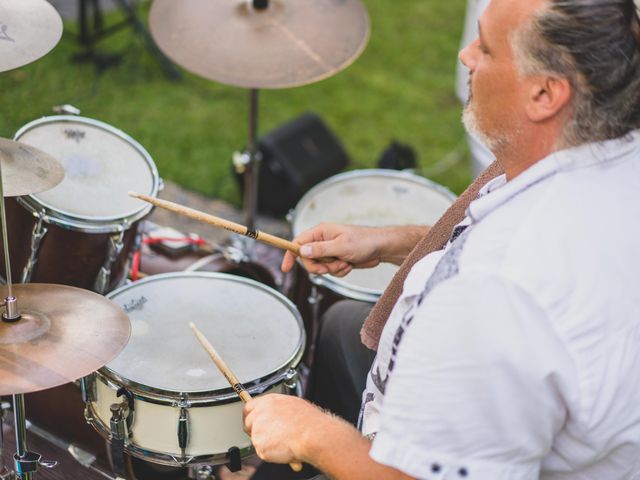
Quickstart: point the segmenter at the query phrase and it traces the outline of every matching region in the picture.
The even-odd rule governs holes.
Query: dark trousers
[[[323,408],[329,410],[355,425],[359,414],[362,393],[365,387],[367,374],[375,356],[374,352],[365,347],[360,340],[360,330],[365,319],[371,309],[371,304],[349,300],[343,300],[333,305],[323,316],[314,359],[305,396],[309,400]],[[262,463],[251,480],[296,480],[309,479],[319,472],[306,464],[302,472],[295,473],[286,465]],[[322,480],[327,477],[321,476],[312,480]]]

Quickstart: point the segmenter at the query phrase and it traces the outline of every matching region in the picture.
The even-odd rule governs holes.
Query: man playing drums
[[[245,426],[260,457],[273,463],[308,462],[334,479],[565,479],[614,480],[640,477],[640,297],[637,290],[640,252],[640,27],[634,0],[493,0],[480,20],[480,36],[459,54],[471,71],[470,95],[463,120],[491,149],[505,173],[486,184],[453,231],[445,248],[425,256],[413,266],[383,331],[363,396],[360,431],[304,400],[291,396],[269,395],[250,401],[245,408]],[[342,275],[354,268],[403,259],[419,239],[412,227],[392,229],[321,225],[298,236],[304,266],[312,273]],[[288,253],[282,267],[290,270],[295,259]]]

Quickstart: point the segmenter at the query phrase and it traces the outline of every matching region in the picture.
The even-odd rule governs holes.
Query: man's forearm
[[[334,480],[412,480],[412,478],[395,469],[379,464],[370,458],[369,453],[371,442],[360,434],[352,425],[337,417],[330,415],[326,415],[320,424],[308,430],[300,440],[299,450],[301,459],[313,465]]]
[[[411,225],[399,226],[379,227],[381,230],[382,240],[379,253],[381,261],[400,265],[415,246],[426,234],[430,228],[429,226]]]

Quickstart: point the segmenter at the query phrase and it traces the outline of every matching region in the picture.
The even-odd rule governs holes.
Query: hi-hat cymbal
[[[28,64],[47,54],[58,42],[62,36],[63,25],[61,17],[52,5],[45,0],[1,0],[0,5],[0,72],[11,70]]]
[[[0,322],[0,395],[27,393],[49,388],[73,381],[98,369],[114,359],[126,344],[130,335],[130,321],[122,309],[110,300],[90,291],[68,286],[48,284],[21,284],[13,286],[13,294],[17,298],[18,310],[23,317],[15,323]],[[7,297],[7,286],[1,286],[0,296]]]
[[[162,51],[175,62],[190,71],[208,79],[231,85],[250,88],[286,88],[310,83],[329,77],[351,64],[364,49],[369,36],[369,17],[360,0],[271,0],[264,10],[256,10],[250,0],[155,0],[150,11],[151,33]]]
[[[64,179],[64,169],[58,160],[46,153],[36,148],[16,141],[0,138],[0,159],[2,171],[3,192],[5,197],[18,196],[37,193],[50,189],[59,184]]]

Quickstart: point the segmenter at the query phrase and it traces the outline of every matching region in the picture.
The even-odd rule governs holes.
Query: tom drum
[[[14,281],[27,282],[60,283],[94,290],[99,293],[105,293],[120,284],[126,277],[130,255],[136,242],[138,222],[151,211],[151,205],[146,205],[128,196],[127,191],[133,190],[156,197],[161,184],[155,164],[145,149],[125,133],[101,121],[75,116],[51,116],[36,120],[22,127],[15,136],[15,140],[41,149],[59,160],[65,169],[65,178],[59,185],[45,192],[11,199],[7,202],[7,221],[9,228],[9,247]]]

